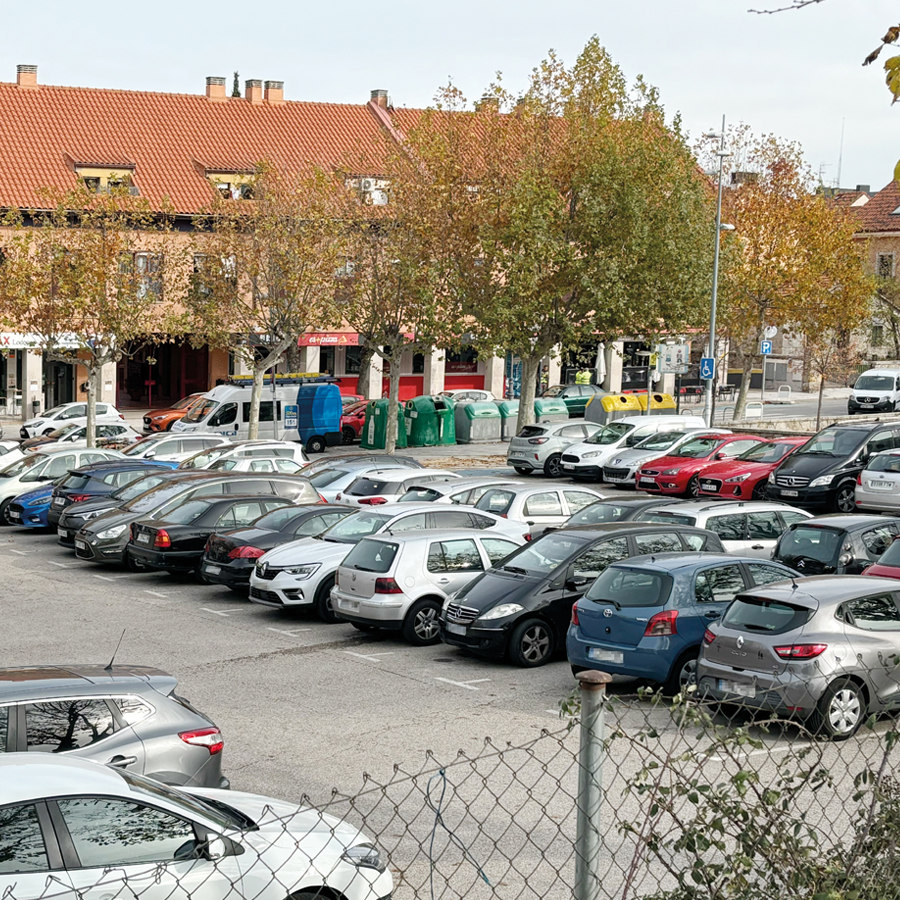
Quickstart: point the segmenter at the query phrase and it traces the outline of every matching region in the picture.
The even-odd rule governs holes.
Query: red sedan
[[[861,574],[868,576],[886,577],[896,579],[900,579],[900,539],[895,538],[875,563],[865,568]]]
[[[735,458],[713,463],[703,470],[699,482],[699,496],[731,500],[738,499],[764,500],[766,496],[766,487],[769,475],[783,459],[807,442],[807,437],[781,438],[753,446]]]
[[[700,472],[712,463],[737,456],[760,443],[770,443],[761,438],[749,435],[731,434],[706,434],[684,444],[674,453],[645,463],[636,473],[636,488],[647,492],[690,497],[698,497]]]
[[[341,419],[342,443],[345,445],[351,444],[360,439],[362,431],[364,426],[366,409],[369,401],[363,399],[345,407]]]

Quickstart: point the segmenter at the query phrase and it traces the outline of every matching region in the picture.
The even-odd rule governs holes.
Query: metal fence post
[[[574,900],[598,900],[601,886],[598,869],[601,842],[600,821],[602,801],[602,768],[605,733],[604,713],[605,687],[613,679],[608,673],[590,670],[577,673],[580,690],[581,712],[575,856],[575,875]]]

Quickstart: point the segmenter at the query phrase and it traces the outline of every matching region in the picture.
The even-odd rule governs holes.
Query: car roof
[[[577,525],[571,526],[565,525],[548,534],[557,535],[564,534],[589,536],[593,533],[600,535],[607,535],[611,533],[620,532],[628,533],[638,531],[645,531],[654,532],[671,530],[673,525],[663,523],[637,522],[617,522]],[[673,523],[680,533],[691,533],[712,534],[713,532],[694,526]]]
[[[371,507],[359,507],[357,511],[371,511],[386,512],[393,517],[402,513],[419,512],[431,512],[464,511],[482,514],[495,515],[488,511],[484,511],[468,505],[451,505],[447,506],[424,501],[422,502],[393,502]]]
[[[496,533],[491,530],[471,528],[434,528],[418,530],[414,532],[404,532],[396,535],[382,532],[364,537],[363,540],[381,540],[404,544],[424,539],[463,537],[498,538],[511,541],[509,535]]]
[[[823,428],[818,434],[820,434],[824,431],[838,429],[847,429],[862,432],[868,432],[880,426],[884,426],[892,424],[879,418],[871,421],[861,422],[844,422],[834,423]]]
[[[607,497],[591,503],[582,508],[579,513],[591,508],[596,505],[609,505],[622,506],[630,508],[659,505],[664,507],[679,504],[683,501],[674,498],[658,497],[627,497],[620,499],[616,497]]]
[[[0,669],[0,702],[5,702],[73,694],[102,694],[114,689],[123,690],[153,689],[165,695],[175,688],[177,681],[171,674],[154,667],[119,664],[108,669],[100,665],[82,665],[67,666],[49,665],[45,666],[11,667]]]
[[[86,474],[92,475],[107,471],[132,470],[147,470],[148,474],[152,472],[158,472],[163,470],[174,472],[171,467],[161,462],[148,461],[141,459],[126,458],[97,462],[79,466],[70,470],[71,473]]]
[[[509,491],[517,495],[533,492],[542,492],[550,490],[561,489],[573,491],[587,491],[598,494],[598,501],[602,498],[596,488],[585,485],[559,482],[538,482],[531,484],[519,481],[505,484],[499,484],[490,490],[498,490]]]
[[[743,591],[742,595],[799,604],[811,608],[828,604],[835,604],[879,591],[897,592],[897,579],[858,575],[816,575],[796,578],[789,582],[777,582]]]
[[[800,526],[825,527],[850,531],[863,529],[878,523],[900,523],[900,517],[874,514],[838,514],[821,515],[803,522],[794,523],[793,527]]]
[[[780,509],[791,508],[787,503],[775,501],[720,501],[692,501],[680,502],[677,506],[665,508],[665,513],[670,514],[688,513],[697,514],[705,512],[725,510],[733,512],[750,511],[776,511]]]
[[[706,551],[696,551],[690,552],[680,551],[652,554],[645,554],[617,561],[610,564],[610,568],[635,565],[644,568],[654,568],[664,571],[670,571],[715,563],[731,563],[766,564],[788,569],[783,563],[769,559],[731,554],[726,552]]]
[[[469,476],[442,482],[424,482],[420,485],[412,484],[411,488],[419,487],[434,490],[438,492],[448,493],[471,487],[486,485],[501,487],[508,485],[524,484],[521,480],[503,476]]]
[[[69,756],[24,752],[0,754],[0,779],[3,783],[3,803],[19,803],[51,796],[57,796],[94,794],[98,795],[130,793],[130,787],[120,773],[114,769],[96,762]]]
[[[412,477],[422,477],[424,473],[430,475],[453,476],[457,474],[447,470],[431,468],[424,470],[413,468],[389,468],[383,469],[383,472],[375,471],[359,476],[359,480],[374,479],[390,482],[400,482]],[[458,480],[455,477],[450,479],[454,484]]]
[[[44,446],[39,446],[32,452],[36,456],[59,453],[98,452],[111,452],[106,448],[98,448],[72,447],[65,444],[59,445],[52,444]]]

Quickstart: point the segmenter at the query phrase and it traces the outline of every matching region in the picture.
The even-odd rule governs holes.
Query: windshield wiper
[[[373,572],[377,571],[372,568],[362,566],[358,565],[355,565],[352,567],[358,571],[361,571],[371,573],[375,573]]]
[[[768,633],[774,629],[765,626],[752,624],[753,623],[746,623],[743,626],[747,631],[762,632]]]
[[[527,575],[529,570],[519,567],[507,565],[501,566],[501,570],[510,572],[516,574]]]

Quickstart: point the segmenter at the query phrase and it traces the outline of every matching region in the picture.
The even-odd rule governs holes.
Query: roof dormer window
[[[75,171],[79,180],[86,190],[92,193],[107,193],[121,191],[137,196],[140,192],[134,182],[133,173],[133,168],[92,166],[75,164]]]
[[[253,200],[253,184],[254,174],[250,172],[238,172],[214,171],[207,169],[206,175],[213,187],[224,200]]]

